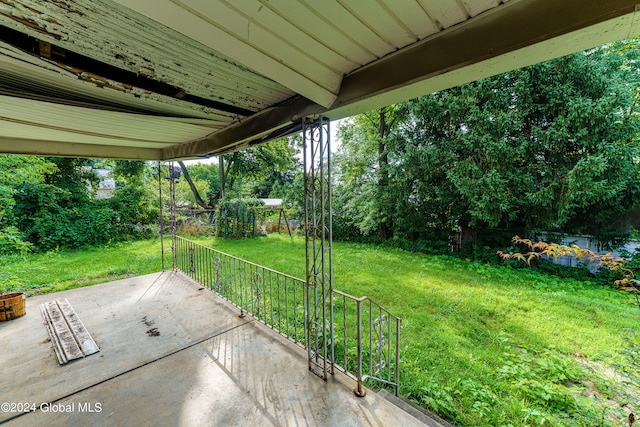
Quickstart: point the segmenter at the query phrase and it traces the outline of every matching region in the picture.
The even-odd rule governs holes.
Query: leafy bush
[[[159,213],[159,208],[154,205],[147,190],[141,182],[134,181],[116,190],[112,198],[105,200],[106,205],[114,212],[113,220],[114,230],[113,240],[143,239],[152,237],[154,233],[153,229],[150,225],[156,223]]]
[[[0,255],[7,255],[16,253],[23,254],[33,251],[33,245],[29,242],[24,240],[24,235],[15,227],[11,226],[0,231]]]
[[[144,184],[143,178],[134,175],[145,171],[145,162],[127,162],[120,164],[119,176],[127,178],[124,183],[119,181],[113,197],[109,199],[93,199],[88,183],[96,187],[98,178],[91,169],[91,163],[85,159],[53,159],[58,168],[45,176],[41,181],[25,181],[15,187],[14,200],[11,215],[14,224],[22,235],[17,237],[13,232],[11,240],[5,239],[6,244],[17,245],[20,240],[26,240],[35,248],[46,251],[59,247],[73,248],[135,238],[147,238],[153,236],[153,229],[148,225],[155,222],[158,215],[158,208],[154,206],[152,196]]]
[[[333,236],[334,240],[345,241],[361,241],[364,237],[361,233],[359,229],[352,223],[346,215],[335,213],[332,219],[333,231]]]
[[[16,275],[0,273],[0,294],[4,294],[14,292],[21,292],[22,290],[23,284]]]
[[[54,211],[38,211],[34,219],[30,237],[41,250],[49,250],[59,247],[75,248],[80,246],[101,244],[111,241],[114,235],[114,227],[112,223],[114,212],[106,206],[83,206],[83,207]]]
[[[93,202],[89,199],[62,188],[47,184],[24,184],[16,196],[16,204],[14,211],[19,219],[18,223],[27,239],[40,250],[49,250],[59,247],[66,247],[71,248],[108,242],[114,239],[115,233],[113,222],[116,213],[101,201]]]
[[[530,266],[534,266],[541,261],[545,260],[545,257],[555,259],[562,256],[571,255],[580,261],[590,263],[597,263],[598,266],[609,270],[602,273],[608,277],[614,275],[612,284],[616,285],[618,289],[631,292],[635,295],[638,306],[640,309],[640,279],[636,278],[639,272],[636,264],[636,260],[632,257],[630,260],[622,257],[616,257],[610,252],[602,255],[590,250],[574,244],[570,246],[553,243],[549,243],[544,241],[534,242],[528,239],[523,239],[518,236],[513,236],[512,243],[524,246],[527,252],[506,252],[499,249],[496,253],[501,259],[510,260],[518,260]]]

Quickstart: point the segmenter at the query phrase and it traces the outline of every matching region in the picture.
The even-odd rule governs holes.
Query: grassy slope
[[[557,279],[530,271],[483,265],[447,256],[427,256],[404,251],[350,243],[335,242],[334,247],[334,286],[355,296],[368,295],[402,318],[403,393],[461,425],[593,425],[597,421],[616,426],[624,416],[618,405],[628,402],[624,391],[614,387],[598,372],[582,370],[578,360],[588,364],[597,361],[607,365],[620,364],[626,329],[639,329],[640,313],[629,295],[589,283]],[[277,236],[255,240],[209,242],[215,248],[300,277],[304,277],[304,245],[303,240]],[[580,384],[585,381],[594,381],[597,387],[588,390]],[[607,398],[613,399],[608,405],[599,403]],[[583,398],[594,393],[595,399]]]
[[[403,331],[410,336],[418,327],[461,328],[464,339],[472,343],[480,336],[483,340],[494,331],[521,336],[525,343],[536,345],[554,345],[566,352],[579,352],[589,357],[603,358],[622,341],[618,333],[623,328],[637,328],[640,314],[629,295],[583,282],[556,279],[531,271],[481,265],[447,256],[427,256],[394,249],[348,243],[336,242],[334,246],[334,286],[355,296],[368,295],[403,318]],[[209,245],[215,248],[299,277],[304,277],[304,244],[301,239],[291,240],[287,237],[276,236],[242,241],[209,241]]]
[[[444,256],[428,256],[391,249],[337,242],[334,246],[334,283],[337,288],[356,296],[367,295],[403,318],[402,344],[403,370],[403,393],[461,425],[590,425],[605,412],[606,425],[614,425],[624,414],[614,405],[624,403],[625,394],[595,372],[582,370],[573,354],[582,354],[584,363],[602,362],[607,365],[621,362],[620,350],[624,347],[624,329],[638,329],[640,313],[627,295],[586,283],[551,278],[529,271],[487,266]],[[75,251],[29,256],[25,260],[16,257],[4,258],[0,279],[15,276],[24,288],[35,288],[40,292],[84,285],[133,274],[143,274],[160,270],[159,240]],[[266,238],[232,241],[195,240],[215,248],[299,277],[304,277],[304,241],[278,235]],[[587,379],[596,383],[595,389],[587,389],[581,384]],[[608,406],[599,404],[605,397],[616,401]],[[597,399],[586,399],[586,394],[595,394]]]

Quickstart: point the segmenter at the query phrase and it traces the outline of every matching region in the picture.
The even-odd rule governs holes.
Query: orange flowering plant
[[[598,266],[605,267],[612,271],[620,273],[622,278],[614,282],[618,289],[634,293],[640,308],[640,300],[638,296],[640,293],[640,280],[635,277],[635,273],[631,268],[627,268],[628,261],[623,258],[614,256],[611,252],[602,255],[590,250],[574,244],[568,246],[555,243],[550,243],[542,241],[534,242],[529,239],[524,239],[518,236],[514,236],[511,242],[526,246],[530,251],[523,253],[509,253],[502,251],[497,251],[497,255],[503,259],[516,259],[524,262],[530,266],[532,261],[543,257],[556,258],[563,256],[572,255],[577,258],[593,263],[597,262]]]

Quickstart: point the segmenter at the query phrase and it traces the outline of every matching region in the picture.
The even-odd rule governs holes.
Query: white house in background
[[[267,208],[275,209],[280,208],[283,202],[283,199],[277,198],[262,198],[258,200],[260,200],[264,203],[264,207]]]
[[[613,250],[600,247],[597,240],[591,236],[585,235],[567,235],[555,242],[557,243],[569,246],[573,244],[593,251],[600,255],[610,252],[616,257],[620,257],[622,251],[626,251],[633,253],[640,250],[640,241],[635,240],[631,240],[627,242],[622,246]],[[553,259],[553,263],[562,265],[574,267],[586,265],[592,273],[598,270],[597,264],[591,264],[577,258],[573,255],[566,255]],[[541,233],[539,239],[546,241],[555,241],[549,238],[549,234]]]
[[[104,199],[112,197],[115,190],[115,179],[111,175],[111,171],[106,169],[94,169],[100,180],[98,188],[96,192],[96,198],[100,199]]]

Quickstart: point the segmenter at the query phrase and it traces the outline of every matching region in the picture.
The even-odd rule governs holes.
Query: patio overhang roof
[[[338,119],[609,42],[640,35],[639,0],[416,0],[342,1],[255,0],[238,2],[186,0],[85,0],[46,2],[31,0],[14,0],[0,3],[0,152],[9,153],[161,160],[204,157],[241,149],[300,130],[301,117],[321,115]]]

